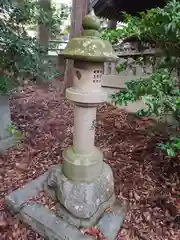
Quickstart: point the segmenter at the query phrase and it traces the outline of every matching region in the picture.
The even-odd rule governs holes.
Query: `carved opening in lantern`
[[[93,84],[94,83],[101,83],[101,78],[103,71],[101,70],[94,70]]]

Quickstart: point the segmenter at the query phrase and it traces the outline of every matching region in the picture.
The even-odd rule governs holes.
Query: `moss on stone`
[[[100,23],[98,19],[92,16],[88,15],[84,17],[83,23],[84,31],[81,37],[73,38],[70,40],[66,47],[64,51],[64,57],[68,59],[99,62],[108,62],[117,60],[118,58],[111,45],[110,42],[101,39],[100,37],[100,33],[97,31],[100,27]]]

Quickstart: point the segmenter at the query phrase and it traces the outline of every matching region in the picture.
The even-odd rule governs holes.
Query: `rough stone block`
[[[92,240],[94,239],[90,237],[82,234],[78,229],[67,223],[55,215],[53,212],[46,208],[40,205],[35,203],[35,204],[28,205],[26,206],[21,210],[19,215],[23,222],[27,223],[29,225],[42,236],[46,239],[55,240]]]
[[[43,184],[45,180],[47,177],[47,172],[36,179],[28,183],[22,187],[14,191],[7,196],[5,198],[5,203],[12,214],[15,214],[19,212],[24,203],[28,200],[37,196],[42,189],[43,188]]]
[[[57,165],[56,168],[50,169],[48,176],[47,182],[47,186],[54,191],[58,201],[74,216],[81,219],[88,219],[98,212],[99,212],[99,217],[103,213],[106,208],[113,204],[113,201],[110,201],[113,199],[114,189],[113,174],[111,169],[108,164],[103,163],[102,171],[99,177],[91,182],[81,182],[70,180],[63,174],[62,168],[61,164]]]
[[[104,211],[104,208],[109,208],[115,200],[115,196],[113,195],[105,204],[100,206],[97,212],[90,218],[85,219],[79,218],[76,217],[66,210],[62,205],[58,204],[57,204],[56,208],[57,216],[61,217],[63,220],[74,226],[78,228],[89,228],[95,225],[98,221],[100,217]]]

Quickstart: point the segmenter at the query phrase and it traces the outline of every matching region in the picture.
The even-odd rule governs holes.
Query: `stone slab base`
[[[45,181],[47,177],[47,173],[45,173],[36,179],[31,181],[22,187],[19,188],[11,193],[5,197],[5,203],[7,207],[12,214],[16,214],[19,213],[22,208],[26,205],[25,203],[29,200],[38,196],[40,191],[44,190],[43,189],[44,181]]]
[[[29,225],[37,232],[46,239],[57,240],[67,240],[65,239],[74,240],[92,240],[95,239],[87,235],[82,234],[80,230],[74,226],[66,222],[67,219],[64,219],[57,216],[53,211],[49,210],[41,205],[30,201],[32,198],[36,197],[43,188],[44,183],[47,178],[47,172],[38,178],[28,183],[22,187],[12,192],[12,193],[5,197],[5,203],[10,212],[18,218],[24,222]],[[107,240],[115,240],[118,233],[122,225],[127,210],[126,206],[122,202],[118,200],[114,204],[109,210],[103,213],[97,225],[97,226],[105,236]]]
[[[0,140],[0,153],[3,154],[11,147],[12,147],[20,142],[20,141],[19,139],[14,137],[15,136],[10,136],[10,137],[3,139]]]
[[[104,235],[107,240],[115,240],[121,228],[123,223],[128,209],[128,205],[127,202],[123,201],[119,199],[120,200],[116,200],[112,207],[102,215],[98,223],[97,222],[97,227]]]
[[[31,204],[26,206],[21,210],[19,214],[19,218],[24,222],[29,225],[37,232],[46,239],[53,240],[93,240],[93,238],[86,236],[79,231],[78,229],[67,223],[60,218],[56,216],[53,212],[42,206],[38,204]]]

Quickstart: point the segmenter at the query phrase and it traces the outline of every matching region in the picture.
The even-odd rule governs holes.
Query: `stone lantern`
[[[98,148],[94,146],[96,115],[97,105],[107,100],[106,94],[101,89],[101,76],[103,73],[104,62],[113,61],[117,61],[117,56],[113,50],[111,44],[107,41],[101,40],[99,32],[100,26],[100,22],[94,17],[87,15],[83,21],[83,26],[84,30],[82,36],[70,40],[63,54],[65,58],[74,60],[74,72],[73,87],[66,89],[66,97],[73,102],[75,107],[74,112],[74,116],[73,145],[64,150],[63,155],[63,165],[52,169],[49,174],[47,184],[48,188],[59,203],[58,211],[59,215],[76,227],[90,227],[96,224],[103,212],[113,204],[115,200],[113,174],[111,168],[103,160],[103,154]]]
[[[89,236],[83,233],[94,233],[104,235],[105,239],[111,240],[115,240],[118,233],[121,227],[127,211],[126,203],[120,199],[115,200],[113,175],[111,168],[103,160],[103,153],[97,148],[94,145],[96,114],[96,109],[98,104],[106,100],[106,95],[101,89],[101,77],[103,70],[103,65],[105,61],[115,61],[117,57],[110,44],[106,41],[101,40],[98,32],[100,24],[94,17],[86,16],[83,22],[84,31],[82,36],[77,38],[71,39],[64,52],[65,58],[74,59],[74,73],[73,86],[65,91],[67,98],[73,102],[75,107],[74,112],[74,138],[73,145],[64,150],[63,155],[63,163],[51,167],[49,171],[11,193],[5,197],[5,203],[9,210],[24,222],[30,226],[46,239],[93,240],[93,235]],[[44,190],[56,202],[56,211],[48,209],[41,204],[33,200]]]

